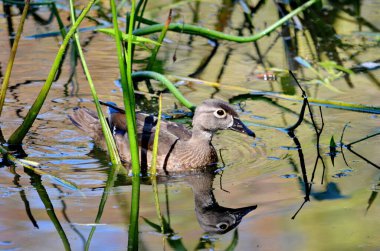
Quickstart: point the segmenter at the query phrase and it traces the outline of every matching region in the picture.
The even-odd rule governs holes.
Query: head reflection
[[[213,182],[215,175],[214,169],[195,173],[187,175],[185,179],[192,188],[195,202],[195,210],[198,221],[201,227],[207,232],[211,234],[225,234],[238,226],[245,215],[257,208],[257,205],[250,206],[239,208],[232,208],[220,206],[217,202],[213,193]]]

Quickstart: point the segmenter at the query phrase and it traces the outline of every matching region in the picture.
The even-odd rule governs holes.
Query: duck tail
[[[96,138],[103,134],[101,130],[101,125],[97,116],[96,112],[90,110],[86,108],[83,108],[77,107],[73,109],[73,113],[67,117],[69,117],[69,118],[75,126],[88,133],[91,137],[95,139]]]

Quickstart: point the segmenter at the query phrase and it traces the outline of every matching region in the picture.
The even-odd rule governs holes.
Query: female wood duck
[[[215,99],[210,99],[205,101],[196,108],[192,123],[193,127],[191,131],[182,124],[166,121],[162,121],[160,130],[157,162],[157,170],[162,173],[181,171],[188,171],[192,169],[200,169],[214,164],[218,161],[217,153],[211,142],[214,133],[219,130],[229,129],[243,133],[253,137],[256,135],[252,131],[243,124],[235,110],[227,103],[223,101]],[[136,113],[136,120],[138,136],[140,148],[140,155],[142,168],[150,163],[156,123],[158,121],[153,116],[141,113]],[[98,117],[96,112],[83,108],[75,108],[72,116],[69,116],[73,123],[91,136],[99,147],[105,150],[106,146]],[[125,117],[121,109],[109,104],[109,121],[121,159],[126,162],[130,162],[129,148]]]

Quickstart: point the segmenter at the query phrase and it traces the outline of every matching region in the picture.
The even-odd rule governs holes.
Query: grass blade
[[[224,84],[222,85],[216,82],[204,81],[204,80],[186,77],[176,76],[172,75],[171,78],[184,80],[192,83],[199,84],[220,88],[226,90],[230,90],[248,93],[253,96],[263,96],[271,98],[278,98],[295,101],[302,102],[304,98],[294,95],[288,95],[274,92],[270,92],[254,90],[247,88],[239,86],[233,86]],[[309,103],[312,105],[323,106],[331,108],[339,109],[348,110],[367,113],[380,114],[380,107],[361,104],[350,103],[341,101],[327,100],[319,99],[308,97]],[[135,72],[137,78],[139,74],[139,72]]]
[[[189,25],[180,23],[170,24],[168,30],[174,31],[182,33],[193,34],[200,36],[206,37],[212,39],[217,39],[231,41],[241,43],[254,42],[269,34],[279,27],[284,23],[298,14],[302,12],[308,8],[315,3],[321,0],[310,0],[305,3],[288,14],[262,31],[254,35],[245,37],[233,35],[225,34],[225,33],[193,25]],[[138,36],[151,34],[153,33],[160,32],[165,24],[154,24],[134,31],[134,35],[138,35]]]
[[[157,120],[156,128],[153,145],[152,154],[151,173],[151,179],[153,188],[155,203],[156,212],[160,222],[160,229],[162,234],[164,234],[164,224],[160,207],[157,184],[157,175],[156,177],[157,171],[156,169],[157,165],[157,158],[158,146],[160,129],[162,112],[162,95],[160,95],[159,98],[159,110]]]
[[[81,61],[84,72],[88,81],[93,98],[96,108],[97,112],[102,128],[103,133],[105,138],[108,151],[113,166],[121,165],[121,161],[118,152],[114,139],[104,115],[101,108],[99,101],[92,78],[86,63],[82,48],[80,44],[80,41],[78,32],[75,32],[74,36],[75,42],[76,47]],[[73,0],[70,0],[70,12],[72,23],[76,20],[74,7]]]
[[[159,110],[158,114],[157,121],[154,138],[152,153],[152,157],[151,168],[150,172],[153,178],[154,177],[155,177],[157,173],[156,167],[157,165],[157,159],[158,145],[160,129],[161,124],[162,108],[162,95],[160,95],[159,98]]]
[[[67,46],[70,40],[74,33],[89,11],[93,4],[94,4],[95,0],[90,0],[88,4],[84,9],[65,37],[60,47],[53,64],[46,81],[39,94],[37,98],[28,112],[23,122],[10,137],[8,141],[9,145],[19,145],[22,141],[31,127],[39,112],[47,96],[58,69],[63,56]]]
[[[147,68],[147,70],[151,70],[156,59],[158,52],[165,37],[169,26],[171,22],[172,18],[172,11],[170,8],[168,17],[158,40],[158,44],[154,49],[151,56],[150,57],[149,62]]]
[[[133,78],[140,79],[138,78],[144,79],[148,78],[150,79],[154,79],[158,81],[159,81],[166,86],[169,90],[183,105],[192,110],[195,109],[195,105],[193,104],[185,98],[179,90],[175,87],[173,83],[168,80],[165,76],[159,73],[151,71],[137,71],[139,72],[134,72],[132,75]]]
[[[161,45],[160,42],[157,42],[148,38],[143,37],[139,36],[132,35],[132,43],[135,44],[140,45],[138,44],[148,43],[153,44],[157,46]],[[115,31],[113,28],[99,28],[101,29],[96,29],[96,31],[103,33],[110,36],[115,37],[116,32]],[[130,35],[122,32],[120,32],[121,36],[121,39],[124,41],[128,41],[129,36]]]
[[[11,73],[17,50],[19,41],[20,40],[28,10],[30,5],[30,0],[26,0],[18,28],[16,35],[10,54],[7,66],[2,85],[0,93],[0,117],[1,115],[5,99],[7,89],[8,89],[9,82],[10,76],[11,78]]]

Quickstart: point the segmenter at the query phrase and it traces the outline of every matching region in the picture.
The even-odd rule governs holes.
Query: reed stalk
[[[128,250],[138,250],[138,224],[139,210],[140,188],[140,169],[138,148],[135,115],[135,103],[134,90],[132,78],[132,56],[133,28],[135,12],[135,0],[131,0],[131,6],[128,37],[127,51],[123,48],[121,34],[118,27],[118,21],[115,1],[111,0],[112,19],[114,28],[118,59],[121,79],[121,84],[123,92],[123,99],[125,108],[126,120],[128,131],[128,137],[130,149],[132,170],[132,197],[130,219],[130,224],[128,234]]]
[[[10,54],[6,70],[1,88],[0,95],[0,117],[2,112],[2,111],[5,100],[6,94],[8,87],[15,58],[17,51],[19,40],[20,40],[28,10],[30,6],[30,0],[25,0],[25,4],[24,7],[20,21],[20,23],[17,30],[16,35]]]
[[[102,111],[92,78],[87,65],[83,52],[80,42],[79,36],[78,32],[75,32],[74,36],[76,48],[80,58],[82,66],[88,82],[93,98],[96,108],[97,112],[102,128],[103,133],[106,143],[109,155],[114,168],[122,164],[118,152],[114,139],[108,124]],[[70,14],[72,22],[76,20],[74,7],[73,0],[70,0]]]
[[[195,105],[193,104],[185,98],[181,92],[174,86],[174,84],[163,75],[159,73],[151,71],[140,71],[132,73],[132,77],[135,79],[154,79],[160,82],[166,86],[169,90],[177,99],[179,101],[185,106],[190,109],[193,110],[195,109]]]
[[[248,93],[252,96],[262,96],[270,98],[278,98],[288,100],[302,102],[303,98],[296,95],[290,95],[273,92],[261,91],[255,90],[240,86],[233,86],[225,84],[221,84],[216,82],[207,81],[188,77],[184,77],[172,75],[168,77],[178,80],[182,80],[187,81],[192,83],[206,85],[211,87],[240,92],[244,93]],[[322,106],[332,108],[361,112],[377,114],[380,114],[380,106],[373,106],[362,104],[358,104],[345,102],[341,101],[331,100],[315,99],[317,98],[308,97],[309,102],[311,105]]]
[[[76,21],[72,26],[65,37],[60,47],[56,56],[53,64],[46,81],[39,94],[37,98],[28,112],[23,122],[10,137],[8,141],[9,145],[20,145],[22,141],[32,126],[37,116],[40,111],[42,106],[45,101],[61,62],[62,58],[70,40],[74,33],[85,17],[91,8],[95,1],[96,0],[90,0],[86,7],[83,10]]]
[[[160,95],[159,98],[159,109],[157,118],[157,122],[155,130],[154,140],[153,144],[152,155],[151,167],[150,172],[152,177],[155,177],[157,173],[157,160],[158,146],[160,129],[161,125],[162,107],[162,95]]]
[[[152,154],[152,160],[150,172],[151,174],[151,179],[153,188],[155,203],[156,212],[160,222],[161,229],[161,233],[164,234],[164,223],[160,207],[157,184],[157,157],[158,147],[160,128],[161,124],[162,108],[162,95],[160,95],[159,98],[159,108],[156,127],[155,132],[153,145]]]
[[[310,0],[294,10],[262,31],[254,35],[246,37],[226,34],[225,33],[205,28],[199,26],[180,23],[170,24],[168,28],[170,31],[174,31],[182,33],[198,35],[204,37],[211,39],[216,39],[231,41],[239,43],[243,43],[252,42],[256,41],[269,34],[286,22],[290,19],[302,12],[308,8],[312,5],[321,0]],[[153,24],[150,21],[150,25],[146,27],[134,30],[134,35],[140,36],[160,32],[166,24]]]
[[[129,105],[130,120],[129,128],[133,126],[133,131],[128,131],[131,152],[132,162],[132,199],[130,217],[130,224],[128,234],[128,250],[138,250],[138,225],[139,213],[140,191],[140,170],[138,148],[136,129],[135,110],[135,102],[134,89],[132,77],[132,62],[133,46],[132,42],[133,38],[134,21],[135,13],[135,0],[131,0],[131,6],[129,28],[128,34],[127,55],[127,81],[129,93],[129,97],[127,101],[124,97],[124,102],[125,106]],[[126,113],[126,114],[128,118],[128,113]]]
[[[128,48],[127,57],[126,57],[122,42],[121,33],[119,30],[118,23],[116,7],[115,1],[111,0],[112,19],[113,21],[116,44],[119,67],[120,71],[121,83],[123,94],[123,98],[125,110],[128,133],[128,138],[130,146],[131,159],[132,169],[133,175],[139,175],[140,173],[139,157],[138,148],[136,128],[135,113],[134,90],[131,76],[132,66],[131,57],[130,53],[132,41],[132,35],[128,37]],[[134,15],[134,0],[132,2],[131,16]],[[127,59],[127,65],[125,64]]]
[[[172,19],[172,10],[170,9],[167,20],[166,21],[164,27],[163,27],[159,38],[157,42],[158,42],[158,45],[156,45],[151,55],[146,69],[149,71],[150,70],[151,70],[156,60],[157,55],[163,41],[165,37]]]
[[[139,211],[140,189],[140,176],[133,175],[132,178],[132,193],[131,204],[130,219],[130,223],[128,233],[128,245],[127,249],[130,251],[133,250],[139,250],[138,246],[139,242],[138,237],[138,227]]]

